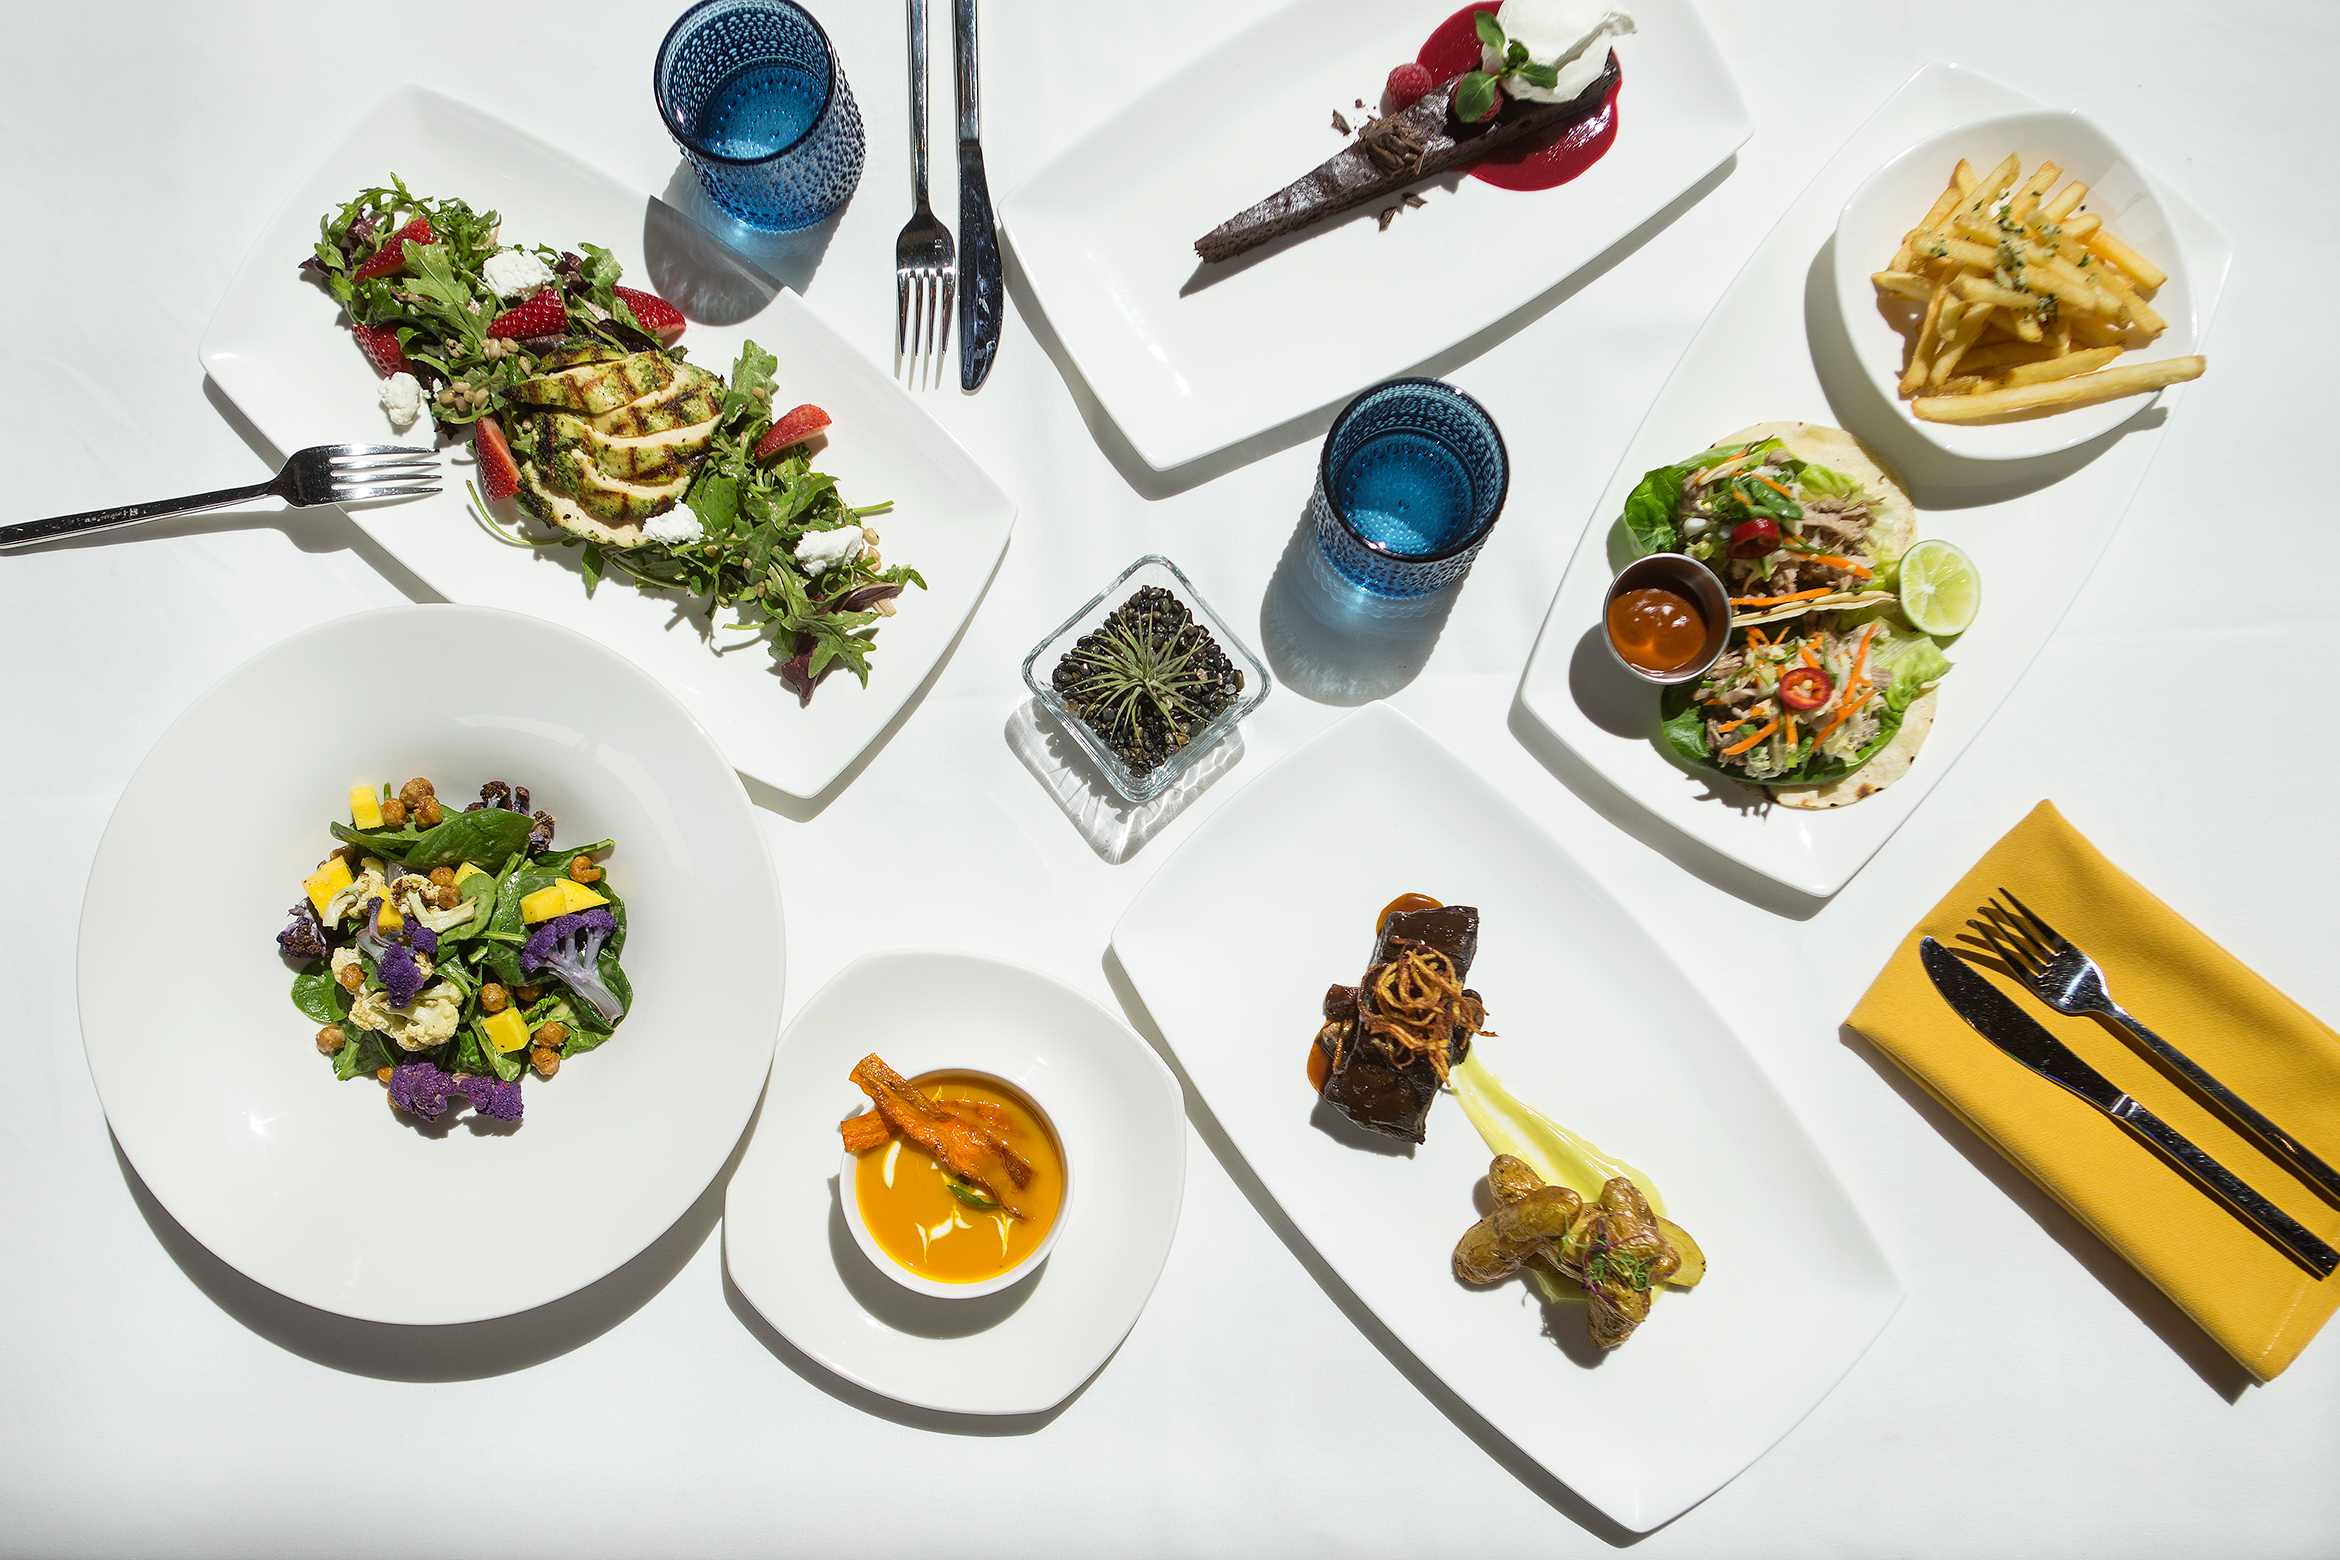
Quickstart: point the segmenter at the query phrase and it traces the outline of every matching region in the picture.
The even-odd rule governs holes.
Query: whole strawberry
[[[417,217],[403,226],[384,243],[380,250],[353,274],[353,280],[361,281],[400,272],[405,264],[404,246],[409,242],[428,246],[436,241],[434,230],[426,218]]]
[[[663,344],[672,345],[685,331],[688,323],[680,310],[654,294],[622,286],[615,286],[611,291],[626,303],[643,329],[658,338]]]
[[[1389,75],[1385,88],[1386,112],[1399,113],[1412,106],[1431,91],[1435,83],[1429,68],[1417,62],[1409,61],[1394,68]]]
[[[526,302],[496,317],[487,328],[485,335],[496,338],[517,339],[564,334],[567,328],[567,310],[558,286],[550,286],[541,290]]]

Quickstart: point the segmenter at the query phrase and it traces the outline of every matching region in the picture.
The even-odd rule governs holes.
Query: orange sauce
[[[1677,592],[1655,587],[1644,587],[1620,594],[1610,601],[1607,611],[1607,629],[1612,643],[1626,662],[1649,672],[1670,673],[1695,661],[1705,646],[1707,625],[1697,605]]]
[[[1024,1260],[1046,1236],[1062,1206],[1066,1177],[1061,1149],[1023,1096],[986,1079],[946,1071],[921,1075],[910,1082],[941,1103],[988,1103],[1004,1113],[1007,1125],[991,1124],[1033,1168],[1032,1180],[1020,1191],[1033,1216],[1021,1221],[999,1210],[971,1206],[951,1191],[949,1173],[934,1158],[899,1136],[857,1157],[854,1192],[864,1224],[880,1248],[908,1271],[942,1283],[975,1283],[994,1277]]]

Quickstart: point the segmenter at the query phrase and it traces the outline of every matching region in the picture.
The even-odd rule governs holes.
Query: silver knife
[[[960,281],[959,290],[961,389],[974,392],[986,381],[998,346],[1004,303],[1004,282],[995,220],[986,182],[979,139],[978,74],[976,0],[955,0],[955,72],[958,119]]]
[[[1960,957],[1929,936],[1921,940],[1920,959],[1939,993],[1956,1013],[2006,1054],[2097,1106],[2172,1160],[2190,1176],[2310,1266],[2322,1278],[2340,1267],[2340,1253],[2286,1214],[2121,1090],[2026,1014]]]

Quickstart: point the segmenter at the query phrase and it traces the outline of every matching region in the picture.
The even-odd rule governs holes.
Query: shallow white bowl
[[[1924,218],[1961,156],[1985,173],[2012,152],[2021,155],[2026,175],[2049,157],[2089,187],[2084,209],[2101,216],[2107,229],[2168,271],[2168,281],[2152,301],[2169,326],[2152,344],[2114,360],[2122,366],[2196,353],[2202,325],[2186,263],[2166,211],[2139,169],[2099,127],[2077,112],[2037,108],[1982,117],[1918,142],[1879,168],[1852,195],[1840,212],[1834,243],[1834,276],[1845,325],[1860,364],[1894,413],[1931,443],[1952,454],[1976,460],[2021,460],[2069,449],[2121,426],[2158,401],[2157,393],[1991,425],[1969,426],[1918,420],[1897,392],[1907,345],[1870,277],[1890,264],[1906,232]]]
[[[216,1255],[256,1281],[310,1306],[380,1323],[454,1324],[529,1310],[583,1287],[629,1261],[682,1216],[720,1170],[754,1106],[779,1029],[784,954],[780,899],[762,832],[737,776],[680,702],[630,663],[577,634],[516,613],[436,604],[358,614],[290,638],[228,674],[166,731],[131,779],[106,829],[85,894],[79,941],[79,997],[87,1061],[121,1151],[169,1213]],[[614,838],[608,869],[630,912],[624,959],[635,1003],[615,1038],[542,1081],[527,1077],[524,1121],[509,1129],[462,1112],[423,1128],[393,1113],[375,1080],[337,1081],[288,995],[293,976],[273,945],[354,784],[419,776],[459,799],[494,777],[528,785],[564,844]]]
[[[1064,1157],[1064,1189],[1060,1205],[1047,1233],[1033,1251],[1006,1270],[987,1279],[963,1283],[943,1282],[910,1271],[885,1251],[868,1229],[857,1200],[858,1154],[842,1148],[838,1189],[841,1211],[858,1247],[878,1270],[912,1292],[947,1299],[975,1298],[993,1294],[1021,1281],[1048,1259],[1072,1210],[1074,1186],[1073,1167],[1069,1157]],[[1063,1139],[1045,1105],[1019,1084],[994,1072],[945,1064],[951,1073],[975,1077],[1013,1094],[1028,1105],[1063,1154]]]

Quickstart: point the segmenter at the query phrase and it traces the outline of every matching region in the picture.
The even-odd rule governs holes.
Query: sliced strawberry
[[[436,241],[434,231],[426,218],[417,217],[399,229],[378,252],[354,273],[354,279],[362,281],[399,272],[405,264],[404,248],[407,241],[428,246]]]
[[[369,363],[385,378],[401,372],[411,372],[411,365],[400,344],[394,330],[386,327],[373,327],[362,324],[352,324],[351,330]]]
[[[612,289],[615,295],[626,303],[643,329],[660,339],[663,344],[672,345],[685,331],[687,322],[679,309],[655,295],[635,289],[619,286]]]
[[[496,317],[487,328],[486,334],[491,337],[514,339],[564,334],[567,328],[567,310],[558,286],[548,286],[524,303]]]
[[[497,501],[511,497],[517,492],[520,484],[520,471],[507,439],[494,417],[480,417],[475,424],[474,448],[483,489],[489,501]]]
[[[832,417],[817,405],[803,404],[778,417],[756,447],[753,457],[759,460],[767,459],[831,425]]]

